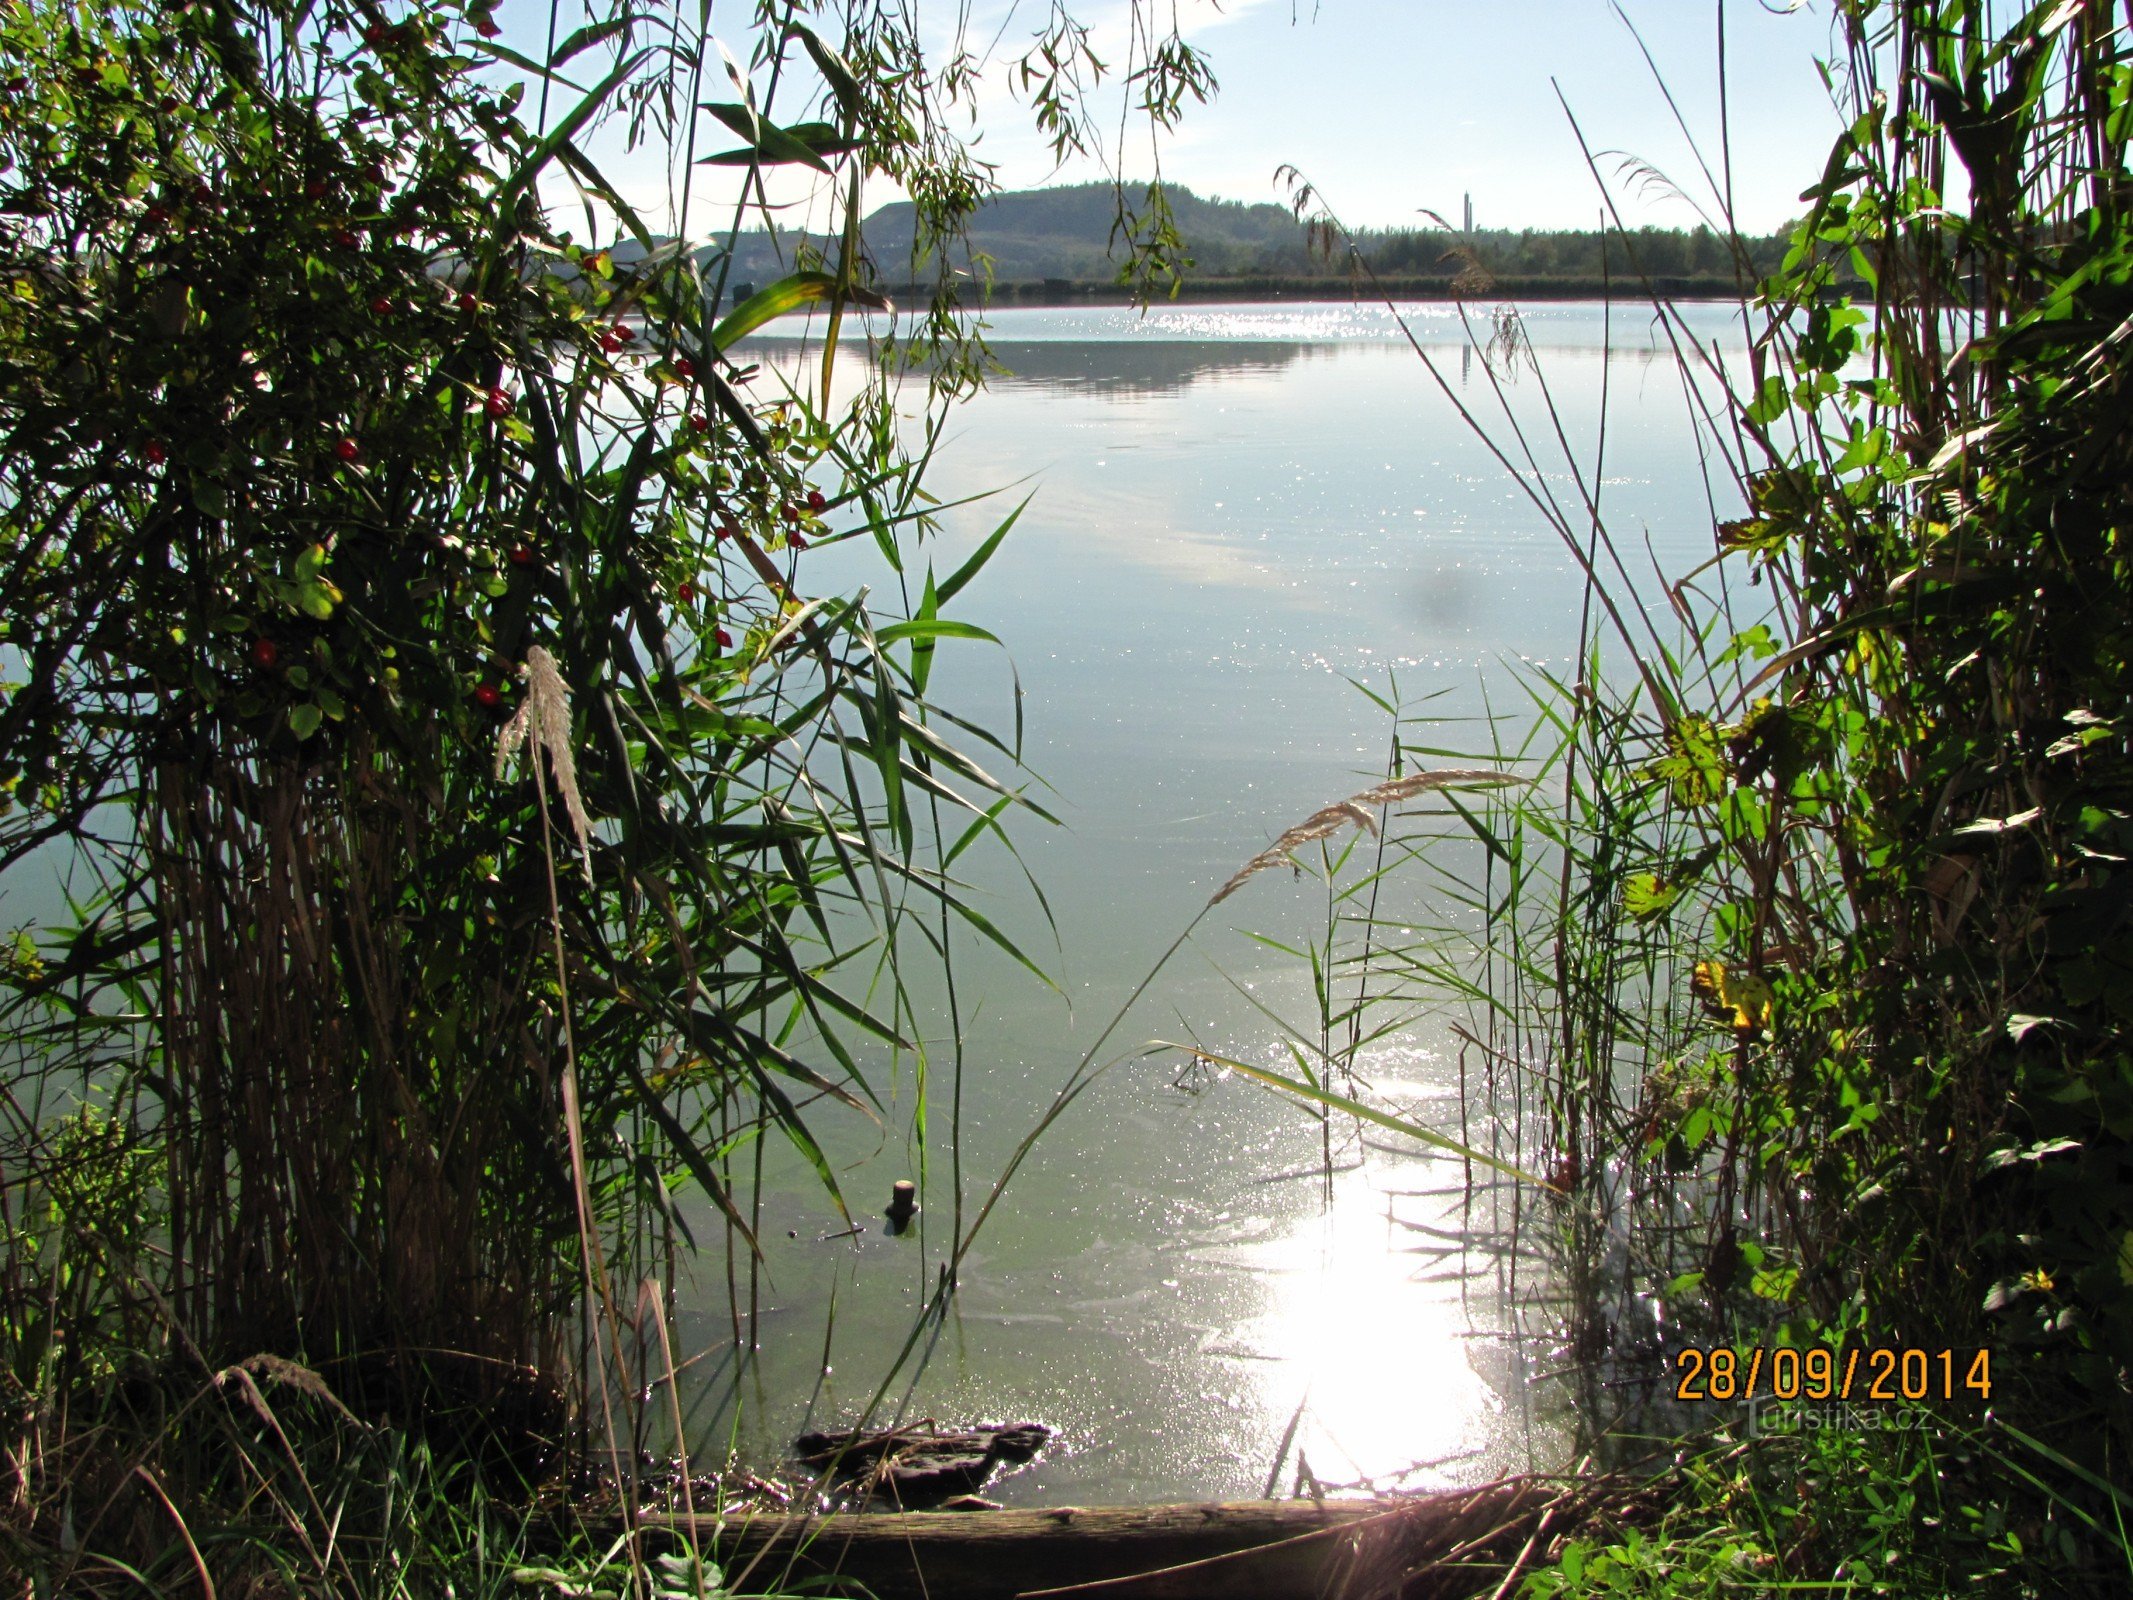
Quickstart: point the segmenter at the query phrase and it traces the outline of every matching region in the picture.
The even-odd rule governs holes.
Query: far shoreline
[[[1501,277],[1481,285],[1444,275],[1424,276],[1383,276],[1370,280],[1325,277],[1225,276],[1182,280],[1173,293],[1166,289],[1147,297],[1150,306],[1181,301],[1247,303],[1287,300],[1306,302],[1394,301],[1494,304],[1514,300],[1596,301],[1610,299],[1737,300],[1756,286],[1713,276],[1623,277]],[[1046,279],[996,282],[983,302],[988,308],[1019,305],[1136,304],[1135,290],[1111,281]],[[891,297],[916,300],[930,296],[933,285],[906,284]]]

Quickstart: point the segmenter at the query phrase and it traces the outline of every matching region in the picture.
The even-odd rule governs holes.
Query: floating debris
[[[954,1497],[974,1494],[999,1469],[1031,1462],[1053,1435],[1043,1424],[981,1425],[961,1430],[941,1430],[929,1423],[898,1429],[808,1433],[794,1442],[796,1458],[849,1493],[888,1501],[907,1508],[937,1506]]]

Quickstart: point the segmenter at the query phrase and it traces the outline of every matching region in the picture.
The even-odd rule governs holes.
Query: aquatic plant
[[[1425,940],[1369,947],[1365,982],[1464,1010],[1463,1037],[1537,1119],[1488,1122],[1567,1193],[1539,1207],[1509,1190],[1513,1228],[1551,1241],[1567,1297],[1560,1339],[1588,1418],[1624,1448],[1712,1427],[1711,1413],[1651,1406],[1683,1344],[1963,1352],[1929,1445],[1885,1434],[1792,1434],[1734,1450],[1742,1421],[1728,1416],[1694,1498],[1659,1543],[1585,1547],[1529,1592],[1705,1593],[1746,1583],[1839,1582],[1923,1595],[1962,1580],[2007,1593],[2116,1591],[2128,1567],[2118,1466],[2133,1443],[2124,1390],[2133,1229],[2120,1098],[2128,1019],[2123,876],[2129,676],[2124,326],[2128,270],[2126,30],[2108,6],[2074,2],[1999,10],[1963,3],[1842,6],[1831,78],[1848,122],[1776,272],[1742,275],[1745,372],[1698,345],[1621,229],[1615,268],[1667,329],[1724,503],[1713,559],[1647,608],[1603,514],[1605,431],[1573,448],[1550,405],[1536,430],[1510,407],[1494,361],[1481,407],[1439,382],[1584,569],[1589,603],[1574,673],[1530,682],[1532,740],[1471,754],[1534,780],[1464,812],[1472,853],[1438,837],[1410,853],[1452,915]],[[1728,219],[1724,151],[1699,160],[1701,205]],[[1544,365],[1514,350],[1520,378],[1547,390]]]

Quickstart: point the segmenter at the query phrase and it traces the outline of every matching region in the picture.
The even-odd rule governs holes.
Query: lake
[[[1023,819],[1015,844],[1049,900],[1050,923],[1005,855],[957,862],[978,904],[1055,978],[1055,994],[972,937],[956,951],[965,1054],[963,1177],[970,1210],[1130,991],[1224,881],[1292,822],[1385,776],[1392,727],[1358,685],[1407,708],[1409,743],[1475,752],[1526,719],[1525,679],[1571,671],[1582,621],[1579,565],[1380,307],[1289,305],[1001,311],[989,335],[1007,373],[956,414],[929,485],[944,499],[993,495],[946,511],[935,567],[949,572],[1025,494],[1030,505],[983,575],[946,610],[1001,637],[1023,693],[1027,761],[1062,828]],[[1462,1212],[1460,1160],[1335,1125],[1330,1151],[1317,1115],[1253,1083],[1133,1049],[1156,1037],[1284,1071],[1283,1026],[1317,1030],[1310,966],[1249,935],[1303,948],[1325,925],[1324,885],[1273,870],[1218,906],[1105,1048],[1124,1057],[1037,1145],[966,1260],[951,1315],[889,1387],[881,1417],[1048,1422],[1062,1439],[1039,1463],[989,1490],[1006,1501],[1113,1503],[1250,1496],[1297,1483],[1437,1486],[1564,1463],[1573,1433],[1547,1373],[1560,1360],[1543,1297],[1515,1291],[1502,1255],[1455,1248],[1463,1221],[1494,1229],[1503,1189]],[[808,1176],[769,1158],[758,1357],[735,1377],[724,1272],[705,1266],[686,1300],[682,1330],[701,1357],[693,1435],[716,1454],[735,1438],[768,1457],[797,1432],[856,1418],[896,1361],[949,1245],[946,1010],[935,1023],[927,1182],[919,1228],[888,1238],[877,1214],[852,1238]],[[1732,490],[1708,484],[1671,349],[1646,310],[1552,303],[1525,314],[1532,365],[1493,378],[1449,306],[1414,307],[1409,322],[1451,391],[1507,438],[1506,404],[1539,463],[1527,482],[1576,504],[1545,401],[1588,475],[1607,408],[1601,506],[1628,560],[1677,577],[1706,560]],[[1463,1107],[1451,1012],[1436,1011],[1367,1044],[1357,1063],[1371,1099],[1452,1136],[1488,1117],[1472,1078]],[[1014,726],[1014,678],[999,650],[960,641],[943,647],[935,698],[1002,733]],[[837,1135],[852,1204],[878,1213],[894,1178],[921,1176],[914,1136],[894,1126]],[[803,557],[807,588],[895,593],[876,556],[856,544]],[[1715,305],[1688,312],[1703,347],[1739,351],[1739,312]],[[767,381],[809,359],[784,325],[757,347]],[[1671,634],[1658,582],[1640,589]]]

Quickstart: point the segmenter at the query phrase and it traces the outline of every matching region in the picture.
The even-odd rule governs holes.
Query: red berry
[[[503,698],[501,691],[493,684],[485,682],[475,688],[473,696],[477,703],[485,709],[493,710],[501,705]]]
[[[729,520],[720,524],[716,530],[716,540],[725,541],[739,537],[741,531],[737,523]]]
[[[528,545],[521,543],[513,546],[508,553],[508,559],[513,565],[524,566],[532,564],[535,555]]]
[[[612,330],[616,338],[624,344],[633,342],[636,336],[634,330],[623,323],[618,322],[613,325]]]
[[[315,179],[308,182],[305,187],[306,196],[314,200],[324,198],[329,191],[329,185],[325,179]]]
[[[151,466],[160,466],[165,463],[167,456],[165,448],[159,440],[149,440],[144,448],[144,456]]]
[[[495,38],[501,33],[501,29],[488,14],[484,13],[474,19],[474,25],[479,35],[484,38]]]
[[[802,514],[802,507],[797,502],[788,502],[781,507],[781,515],[784,521],[789,524],[796,524],[800,521]]]
[[[470,313],[478,309],[478,299],[471,291],[462,291],[457,298],[458,309],[463,312]]]
[[[391,300],[387,297],[382,295],[373,298],[370,302],[370,309],[373,314],[381,317],[389,315],[392,311],[393,307]]]
[[[276,665],[279,653],[277,644],[271,638],[261,637],[254,640],[249,650],[250,658],[255,665],[263,669],[270,669]]]
[[[151,204],[145,210],[144,219],[151,227],[161,227],[170,220],[170,212],[160,204]]]
[[[364,166],[359,175],[366,184],[373,187],[383,186],[385,175],[382,165],[374,162]]]
[[[677,599],[684,604],[693,602],[696,595],[694,582],[684,581],[677,588],[676,593]]]
[[[9,80],[7,86],[8,93],[19,96],[26,93],[29,86],[26,78],[17,75]]]
[[[345,437],[336,442],[333,448],[335,456],[344,463],[353,463],[360,455],[360,447],[354,439]]]
[[[731,635],[723,628],[717,628],[714,635],[717,646],[722,650],[731,649],[733,642]]]
[[[340,228],[335,230],[332,236],[335,244],[343,248],[356,248],[359,243],[357,236],[351,231],[345,228]]]
[[[810,490],[807,496],[807,509],[812,513],[820,513],[827,507],[827,499],[820,490]]]
[[[796,528],[787,533],[787,543],[796,550],[804,550],[808,548],[808,542],[801,532]]]
[[[392,42],[397,30],[384,24],[373,24],[364,30],[363,37],[366,43],[375,48],[381,48]]]
[[[696,369],[694,363],[687,356],[677,356],[672,363],[679,377],[685,381],[692,381],[696,375]]]
[[[709,427],[708,419],[700,413],[692,413],[688,419],[690,428],[697,432],[706,432]]]
[[[514,407],[514,399],[508,392],[499,387],[493,387],[488,391],[485,403],[486,413],[493,418],[499,418],[509,415]]]

